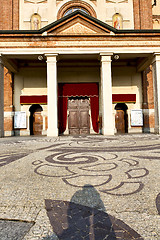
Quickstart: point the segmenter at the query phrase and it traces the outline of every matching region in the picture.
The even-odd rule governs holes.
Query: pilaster
[[[1,56],[0,57],[0,137],[4,137],[4,67],[3,62]]]
[[[156,133],[160,134],[160,53],[158,53],[154,55],[154,58],[152,64],[153,77],[154,93],[154,101],[155,117],[155,133]]]
[[[152,0],[133,0],[134,17],[134,29],[153,29],[152,16]]]

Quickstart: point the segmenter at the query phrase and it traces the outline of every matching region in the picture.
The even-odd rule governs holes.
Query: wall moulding
[[[24,0],[24,3],[33,3],[34,4],[45,3],[48,1],[46,0]]]

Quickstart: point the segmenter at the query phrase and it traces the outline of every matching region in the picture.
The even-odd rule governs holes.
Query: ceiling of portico
[[[20,67],[38,67],[42,66],[46,67],[47,63],[46,62],[46,56],[43,54],[24,54],[20,55],[16,54],[18,55],[6,55],[5,58],[6,66],[14,66],[12,67],[16,69],[15,72]],[[100,66],[100,54],[97,53],[93,54],[88,54],[85,53],[81,54],[59,54],[57,57],[57,65],[60,66],[76,66],[89,65],[87,66],[93,65]],[[115,66],[126,66],[124,65],[131,66],[137,66],[137,69],[142,70],[144,66],[146,66],[150,64],[152,56],[152,54],[129,53],[124,54],[120,53],[119,53],[112,55],[112,65]]]
[[[65,54],[60,52],[59,55],[57,52],[57,60],[76,60],[74,59],[81,60],[91,60],[100,59],[100,53],[85,53],[86,52],[78,53],[72,53]],[[126,53],[114,52],[116,53],[111,53],[112,59],[113,60],[115,55],[118,55],[120,60],[134,59],[132,60],[139,58],[146,58],[151,56],[153,54],[151,53],[136,53],[130,52]],[[43,59],[46,59],[45,54],[41,53],[37,54],[25,54],[21,53],[23,54],[4,54],[5,58],[9,59],[22,60],[38,60],[39,55],[40,56],[43,56]],[[103,56],[103,52],[102,51],[101,53]],[[105,55],[106,53],[106,52],[104,53]]]

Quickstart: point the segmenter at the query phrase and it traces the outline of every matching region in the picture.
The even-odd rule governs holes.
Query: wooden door
[[[74,135],[78,134],[80,133],[79,128],[79,114],[78,103],[78,99],[69,99],[68,102],[68,107],[69,113],[68,120],[69,134]]]
[[[80,99],[79,100],[79,120],[80,134],[89,134],[90,132],[90,123],[89,108],[89,99],[85,98],[87,99],[82,99],[84,98]]]
[[[69,134],[73,135],[82,134],[89,134],[90,132],[90,124],[89,107],[89,99],[87,98],[80,98],[76,97],[78,98],[73,98],[68,100],[68,107],[69,113],[68,120]]]
[[[123,110],[116,110],[115,120],[116,130],[117,128],[117,133],[125,133],[125,114]]]
[[[33,117],[33,135],[42,135],[43,123],[43,118],[41,114],[41,112],[34,112]]]

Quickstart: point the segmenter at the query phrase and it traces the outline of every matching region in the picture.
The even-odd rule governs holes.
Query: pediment
[[[75,23],[71,26],[67,27],[66,25],[66,28],[58,32],[61,34],[95,34],[98,32],[94,30],[96,29],[94,29],[86,26],[82,23],[79,22]]]
[[[114,28],[96,19],[95,18],[82,13],[79,11],[78,10],[76,14],[71,14],[59,20],[52,24],[48,25],[48,27],[46,27],[46,31],[47,35],[102,35],[106,34],[108,35],[112,33],[113,33]]]

